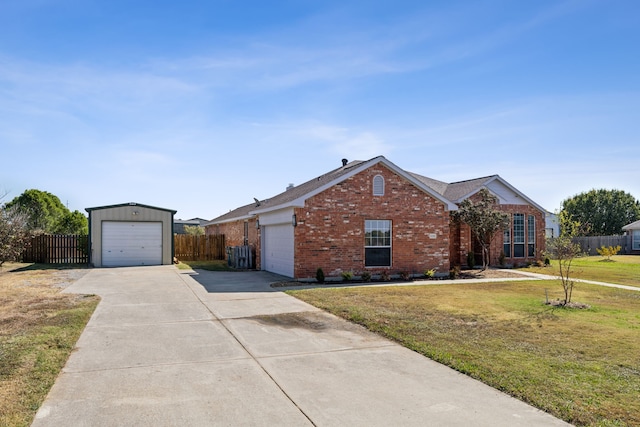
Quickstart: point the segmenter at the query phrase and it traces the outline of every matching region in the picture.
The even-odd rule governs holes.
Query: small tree
[[[603,256],[608,260],[606,261],[611,261],[611,257],[617,255],[618,253],[622,248],[618,245],[619,246],[603,246],[599,248],[596,249],[599,255]]]
[[[474,202],[469,199],[465,199],[460,203],[459,208],[454,214],[454,219],[461,222],[468,224],[476,238],[482,249],[482,271],[487,269],[489,262],[489,250],[491,242],[496,233],[501,232],[509,226],[509,215],[494,208],[499,200],[486,189],[482,188],[478,193],[478,201]]]
[[[576,221],[563,210],[558,216],[561,229],[561,233],[559,237],[548,239],[545,255],[553,259],[557,260],[558,264],[561,281],[565,296],[562,306],[570,303],[575,282],[571,277],[571,272],[572,264],[574,259],[583,255],[582,249],[579,244],[573,242],[574,237],[585,234],[585,226],[578,221]]]

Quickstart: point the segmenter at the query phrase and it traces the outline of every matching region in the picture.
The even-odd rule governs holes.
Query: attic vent
[[[385,183],[384,178],[380,175],[376,175],[373,179],[373,195],[376,196],[383,196],[384,194],[384,189]]]
[[[292,183],[291,183],[287,186],[286,190],[288,191],[294,188],[294,184]]]
[[[348,160],[346,159],[342,159],[342,165],[343,167],[347,165],[348,164]]]

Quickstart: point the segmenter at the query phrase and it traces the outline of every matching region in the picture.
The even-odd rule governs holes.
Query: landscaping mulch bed
[[[434,281],[449,280],[449,277],[438,277],[432,278],[420,277],[416,277],[410,280],[394,279],[389,281],[373,280],[366,282],[359,280],[352,280],[347,282],[338,280],[334,281],[327,281],[321,284],[315,281],[285,281],[273,283],[270,286],[275,288],[282,287],[319,286],[357,285],[360,284],[395,284],[410,283],[416,281]],[[479,268],[472,270],[462,270],[457,279],[481,279],[514,278],[523,278],[522,274],[506,270],[488,269],[482,272]]]

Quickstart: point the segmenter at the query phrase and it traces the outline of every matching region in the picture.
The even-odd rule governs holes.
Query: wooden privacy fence
[[[42,234],[33,237],[27,245],[23,254],[23,262],[27,262],[51,264],[83,264],[89,262],[88,251],[88,239],[86,235],[61,235]]]
[[[199,236],[180,234],[174,235],[174,246],[175,256],[178,260],[187,261],[225,260],[225,235],[205,235]]]
[[[603,246],[609,247],[610,246],[620,246],[621,250],[618,254],[626,254],[631,252],[631,241],[630,236],[592,236],[588,237],[577,237],[572,240],[581,246],[582,251],[590,255],[598,255],[597,250]]]

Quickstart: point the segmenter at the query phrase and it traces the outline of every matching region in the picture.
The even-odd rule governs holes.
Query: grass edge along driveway
[[[60,293],[63,287],[76,280],[78,271],[30,265],[5,265],[0,272],[0,426],[28,426],[53,385],[100,300],[97,296],[85,296]]]
[[[523,282],[479,283],[420,286],[292,290],[287,293],[341,317],[362,325],[413,350],[483,382],[571,423],[578,425],[615,426],[640,425],[640,292],[629,291],[579,283],[574,292],[574,300],[590,304],[592,308],[585,310],[554,308],[544,305],[546,288],[552,297],[562,294],[557,281],[528,281]]]

